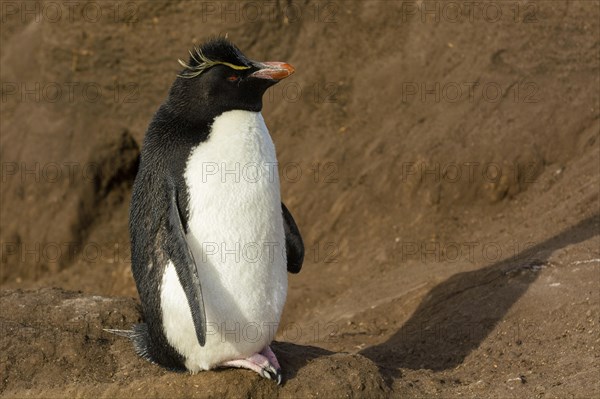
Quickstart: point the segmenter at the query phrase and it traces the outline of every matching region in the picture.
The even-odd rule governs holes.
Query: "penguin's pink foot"
[[[227,361],[220,364],[220,367],[232,367],[249,369],[254,371],[263,377],[269,379],[276,381],[278,385],[281,383],[282,379],[281,369],[276,357],[268,345],[259,353],[257,353],[245,359],[240,359]]]
[[[267,358],[270,364],[274,366],[276,370],[281,370],[281,368],[277,359],[275,355],[271,349],[269,345],[268,345],[259,353],[263,356]]]

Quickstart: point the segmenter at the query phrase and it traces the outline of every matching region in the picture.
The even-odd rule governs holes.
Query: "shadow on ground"
[[[472,351],[477,348],[503,318],[510,308],[527,290],[536,279],[552,253],[567,246],[581,242],[599,234],[600,215],[597,214],[580,222],[572,227],[541,243],[525,245],[526,249],[511,257],[478,270],[460,273],[454,275],[431,290],[408,321],[392,336],[385,342],[365,349],[360,353],[377,363],[382,373],[390,377],[399,377],[399,368],[416,369],[427,369],[438,371],[454,368],[463,362]],[[535,335],[538,327],[533,322],[510,326],[509,336],[517,345]]]

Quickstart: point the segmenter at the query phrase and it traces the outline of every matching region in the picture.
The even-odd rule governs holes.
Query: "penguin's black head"
[[[169,96],[169,104],[182,116],[191,121],[211,119],[228,110],[245,110],[259,112],[262,108],[262,96],[269,87],[292,74],[295,70],[290,64],[279,62],[259,62],[248,59],[235,45],[224,38],[216,38],[208,41],[199,48],[194,48],[190,53],[189,62],[179,61],[184,68],[180,73],[172,87]]]

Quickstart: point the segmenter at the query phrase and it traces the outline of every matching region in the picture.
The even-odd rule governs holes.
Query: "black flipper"
[[[291,214],[283,202],[282,205],[282,211],[283,215],[287,258],[287,270],[291,273],[298,273],[301,269],[304,257],[304,244],[298,228]]]
[[[205,346],[207,328],[205,310],[197,267],[192,253],[187,244],[177,200],[177,193],[175,184],[171,183],[169,188],[170,192],[169,215],[169,223],[171,240],[167,245],[169,249],[171,259],[174,264],[179,280],[186,295],[194,324],[198,341],[201,346]]]

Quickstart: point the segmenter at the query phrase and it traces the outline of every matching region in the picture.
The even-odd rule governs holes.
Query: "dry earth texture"
[[[286,2],[149,1],[133,2],[1,2],[1,197],[0,394],[12,397],[599,397],[599,246],[599,92],[600,9],[598,1],[404,2],[334,0]],[[307,256],[302,273],[290,277],[289,295],[274,349],[284,368],[285,383],[279,387],[247,370],[223,370],[192,375],[169,372],[137,358],[127,340],[104,332],[103,328],[128,328],[142,318],[130,268],[127,224],[130,193],[146,126],[168,91],[187,49],[212,35],[226,34],[253,59],[289,61],[298,72],[266,93],[264,114],[277,148],[284,201],[294,213],[307,245]]]

